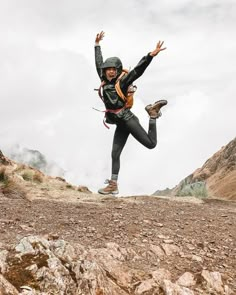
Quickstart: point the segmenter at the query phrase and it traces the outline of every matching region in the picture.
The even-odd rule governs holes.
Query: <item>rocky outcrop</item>
[[[31,201],[35,199],[50,199],[54,200],[67,199],[68,201],[73,200],[80,198],[86,197],[92,192],[85,186],[74,186],[67,182],[64,178],[57,176],[55,177],[46,175],[39,170],[30,166],[13,161],[8,158],[0,151],[0,197],[3,197],[13,199],[21,198]]]
[[[63,169],[58,165],[54,162],[49,160],[41,153],[39,151],[21,147],[20,145],[14,145],[5,150],[4,153],[10,159],[19,163],[27,165],[31,167],[39,170],[44,173],[48,175],[55,176],[59,176],[63,177],[65,173],[65,170]]]
[[[8,158],[4,156],[1,150],[0,151],[0,165],[7,165],[11,164],[11,162]]]
[[[166,269],[156,267],[156,269],[146,269],[142,267],[142,257],[132,248],[123,248],[115,243],[107,243],[105,248],[86,248],[78,244],[72,245],[64,240],[47,238],[36,236],[29,236],[20,240],[18,244],[14,247],[8,247],[8,251],[0,248],[0,294],[10,294],[14,295],[19,294],[41,294],[106,295],[118,295],[133,294],[137,295],[160,294],[167,295],[171,294],[182,295],[207,294],[218,294],[233,295],[232,291],[224,281],[221,273],[212,271],[204,270],[198,273],[185,272],[174,282],[171,273]],[[164,259],[167,252],[167,248],[161,252],[153,247],[152,252],[153,259]],[[180,255],[180,249],[170,249],[167,255]]]
[[[181,196],[186,196],[213,197],[226,199],[231,200],[236,200],[236,138],[223,147],[217,152],[209,159],[205,162],[203,166],[195,171],[190,175],[180,182],[175,188],[171,189],[167,189],[163,191],[158,191],[153,194],[156,195],[162,195],[162,193],[170,195]]]

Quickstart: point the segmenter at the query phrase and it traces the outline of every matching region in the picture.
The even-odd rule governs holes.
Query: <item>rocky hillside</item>
[[[217,152],[209,159],[205,162],[203,166],[195,171],[190,175],[180,182],[177,186],[172,189],[167,189],[163,191],[158,191],[153,194],[158,195],[168,195],[183,196],[192,195],[196,196],[220,198],[225,199],[232,200],[236,200],[236,138],[223,147]]]
[[[39,170],[44,173],[48,175],[54,176],[58,176],[62,177],[65,175],[65,171],[54,162],[50,160],[49,160],[40,152],[36,150],[29,149],[16,144],[9,147],[4,151],[4,154],[11,159],[19,163],[28,165]]]
[[[135,196],[114,198],[110,196],[103,196],[92,193],[84,186],[72,186],[60,177],[49,177],[34,168],[14,162],[0,154],[0,295],[9,295],[25,294],[32,295],[66,294],[77,295],[149,295],[236,295],[236,242],[236,203],[210,199],[203,200],[191,197],[173,197]]]
[[[81,192],[91,193],[87,187],[79,186],[74,186],[66,182],[65,178],[59,177],[55,177],[46,175],[39,170],[30,166],[20,163],[18,163],[4,156],[0,150],[0,195],[12,199],[20,197],[27,200],[39,199],[38,198],[59,200],[66,197],[70,200],[71,193],[73,190],[75,196]]]

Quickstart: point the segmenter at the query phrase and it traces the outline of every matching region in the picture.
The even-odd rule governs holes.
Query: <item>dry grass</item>
[[[73,190],[74,188],[74,186],[70,184],[66,184],[66,188],[71,189]]]
[[[15,167],[14,172],[19,172],[27,168],[28,167],[24,164],[19,164],[18,162],[16,169]]]
[[[43,179],[43,174],[39,171],[32,169],[23,169],[25,168],[21,169],[21,173],[20,174],[25,181],[33,181],[38,183],[42,183],[44,178]]]
[[[4,185],[1,189],[2,192],[5,197],[12,199],[22,198],[25,199],[27,198],[27,194],[25,189],[17,183],[12,180],[9,179]]]
[[[18,198],[26,198],[26,192],[24,188],[16,182],[7,174],[6,169],[5,167],[4,167],[0,169],[0,184],[1,192],[4,196],[5,197],[13,199]]]
[[[6,172],[6,168],[5,167],[1,167],[3,168],[0,168],[0,183],[6,183],[7,182],[9,178]]]
[[[43,174],[38,171],[35,171],[33,177],[33,181],[35,182],[42,183],[43,181]]]

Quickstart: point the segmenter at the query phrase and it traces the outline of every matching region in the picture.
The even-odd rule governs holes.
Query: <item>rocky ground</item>
[[[132,279],[136,278],[136,287],[129,282],[123,288],[121,283],[117,283],[119,290],[106,293],[89,291],[82,293],[55,293],[41,293],[45,294],[196,294],[236,294],[236,203],[227,201],[209,199],[204,201],[193,198],[166,198],[146,196],[135,196],[123,198],[103,197],[96,194],[87,194],[78,192],[73,199],[46,200],[42,199],[29,200],[21,198],[0,198],[1,213],[0,218],[0,249],[12,252],[12,245],[16,245],[24,236],[44,237],[47,241],[65,240],[73,247],[80,244],[87,251],[102,249],[123,249],[120,255],[126,256],[120,259],[124,269],[139,271]],[[194,276],[195,283],[190,284],[193,293],[183,293],[179,291],[175,293],[162,293],[155,291],[156,282],[150,282],[153,278],[153,273],[160,269],[168,272],[166,279],[172,279],[168,282],[174,282],[186,272]],[[222,282],[222,289],[215,289],[211,287],[210,291],[199,285],[200,279],[204,270],[210,273],[220,274]],[[10,272],[16,269],[8,266],[9,270],[5,276],[19,291],[21,286],[25,285],[33,287],[33,283],[26,278],[17,281],[15,276]],[[109,257],[109,250],[106,255]]]
[[[63,294],[80,295],[153,295],[157,294],[164,295],[232,295],[236,293],[236,202],[212,199],[202,199],[191,197],[169,197],[139,196],[121,197],[103,196],[91,193],[86,187],[70,185],[63,178],[46,176],[36,169],[10,160],[0,153],[0,295],[15,295],[19,294],[38,295]]]

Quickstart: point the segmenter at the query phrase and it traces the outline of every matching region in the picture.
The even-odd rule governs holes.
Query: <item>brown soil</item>
[[[160,267],[168,269],[175,279],[185,271],[197,273],[205,268],[211,271],[220,271],[230,284],[231,288],[236,291],[236,252],[236,202],[209,199],[199,203],[198,199],[184,198],[175,199],[146,196],[137,196],[122,198],[104,197],[94,194],[81,194],[82,198],[78,197],[75,201],[37,199],[30,201],[23,199],[12,199],[1,197],[0,202],[1,211],[0,218],[0,247],[6,247],[17,242],[21,238],[28,235],[46,235],[52,238],[61,238],[71,243],[77,243],[94,248],[102,247],[108,242],[115,242],[123,247],[132,247],[140,254],[149,244],[158,245],[164,243],[177,245],[181,250],[182,254],[169,256],[161,261]],[[155,266],[155,262],[146,257],[147,264]]]

